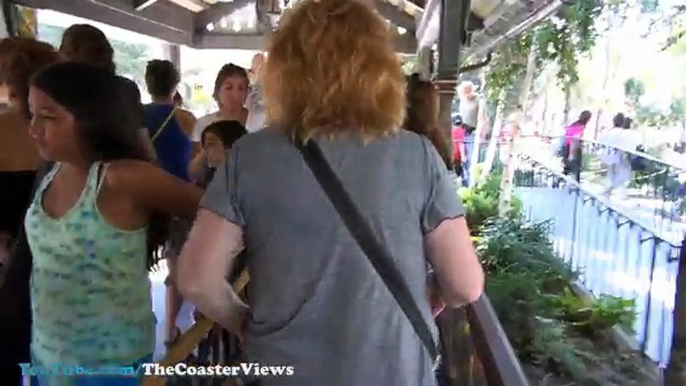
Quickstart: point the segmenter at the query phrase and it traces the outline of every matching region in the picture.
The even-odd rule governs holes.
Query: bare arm
[[[156,166],[146,162],[133,160],[124,160],[111,163],[107,178],[119,191],[132,197],[135,203],[146,210],[172,214],[192,215],[197,212],[199,203],[204,192],[199,188],[168,173]]]
[[[193,114],[187,110],[177,109],[175,112],[175,117],[184,133],[190,137],[192,136],[197,120]]]
[[[428,254],[428,258],[434,268],[436,277],[443,297],[447,304],[453,307],[459,307],[474,302],[480,298],[484,288],[484,273],[473,247],[469,231],[464,217],[445,220],[428,234],[424,238]]]
[[[216,321],[233,333],[241,335],[241,323],[247,312],[247,307],[233,291],[226,278],[232,267],[236,256],[243,250],[243,233],[241,228],[207,209],[201,209],[184,247],[179,257],[179,289],[183,296],[196,305],[203,314]]]

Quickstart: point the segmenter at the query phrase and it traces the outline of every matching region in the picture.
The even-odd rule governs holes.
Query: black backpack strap
[[[352,200],[342,183],[325,158],[321,149],[315,141],[311,140],[304,145],[296,142],[297,147],[307,164],[348,230],[368,258],[370,262],[389,290],[411,323],[416,333],[426,348],[433,362],[437,359],[438,355],[437,345],[433,338],[429,327],[411,293],[401,273],[387,250],[376,238],[373,229],[364,218]]]

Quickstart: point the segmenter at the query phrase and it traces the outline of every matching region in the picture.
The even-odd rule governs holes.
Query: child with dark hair
[[[201,141],[202,149],[199,158],[204,159],[204,175],[196,181],[196,184],[204,189],[210,184],[217,170],[227,167],[226,158],[230,150],[239,139],[248,133],[245,127],[238,121],[225,121],[212,122],[201,134]],[[225,358],[234,358],[240,351],[237,338],[226,331],[221,329],[212,329],[208,334],[209,343],[221,337],[224,341],[224,354]],[[230,283],[235,282],[246,266],[246,255],[242,253],[237,256],[236,263],[232,268],[232,271],[228,277]],[[194,312],[195,321],[200,320],[202,315],[197,309]]]
[[[48,67],[34,78],[29,93],[29,104],[33,118],[30,131],[42,157],[55,162],[54,167],[41,182],[25,219],[25,232],[33,257],[31,296],[33,315],[32,353],[34,364],[47,365],[57,363],[95,368],[106,366],[128,366],[151,361],[155,340],[155,323],[147,268],[152,265],[151,249],[156,248],[151,232],[155,213],[170,215],[193,215],[203,194],[201,190],[151,164],[140,144],[138,134],[126,107],[113,90],[117,83],[113,73],[104,68],[75,62],[65,62]],[[39,380],[42,385],[59,386],[77,384],[77,378],[46,377]],[[107,378],[110,385],[138,385],[137,378]]]
[[[246,129],[240,122],[234,121],[219,121],[211,124],[204,130],[201,136],[202,152],[202,158],[206,166],[204,175],[196,180],[199,186],[206,188],[218,168],[225,163],[227,153],[237,140],[248,133]]]

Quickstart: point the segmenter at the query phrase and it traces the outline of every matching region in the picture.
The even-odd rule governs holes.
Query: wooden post
[[[165,44],[164,49],[165,57],[174,64],[174,65],[180,72],[181,68],[181,59],[180,46],[175,44]]]
[[[439,103],[440,108],[439,117],[439,123],[444,134],[444,139],[448,141],[449,147],[452,151],[452,126],[451,113],[459,69],[459,56],[466,31],[465,30],[467,17],[470,11],[471,0],[442,0],[441,5],[440,31],[438,45],[438,62],[435,83],[440,98]]]
[[[415,70],[419,75],[421,80],[427,81],[431,81],[432,71],[433,51],[431,47],[422,47],[417,54],[417,64]]]
[[[519,112],[514,114],[515,118],[511,119],[513,130],[511,142],[508,144],[507,161],[504,166],[500,188],[499,216],[503,217],[506,216],[510,210],[510,206],[512,192],[514,175],[517,164],[517,158],[515,153],[516,145],[520,135],[522,122],[525,118],[528,102],[529,94],[533,81],[536,64],[536,52],[533,47],[529,54],[525,77],[523,82],[519,100]]]
[[[665,373],[664,386],[682,386],[686,385],[686,237],[682,243],[679,255],[678,266],[675,301],[675,307],[673,313],[673,332],[672,343],[669,362]]]
[[[451,113],[459,69],[459,56],[464,38],[467,18],[470,12],[471,0],[443,0],[441,4],[441,15],[438,48],[439,59],[435,82],[440,98],[440,123],[445,139],[449,141],[450,149],[452,149],[452,126]],[[448,368],[450,386],[475,386],[476,366],[478,360],[475,351],[470,328],[464,309],[457,309],[445,312],[438,322],[441,333],[444,359]]]

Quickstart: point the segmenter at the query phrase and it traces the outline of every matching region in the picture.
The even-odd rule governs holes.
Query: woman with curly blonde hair
[[[385,21],[363,2],[347,0],[302,0],[284,16],[268,47],[269,57],[261,74],[268,127],[242,138],[234,145],[222,170],[218,170],[203,199],[198,217],[179,259],[179,289],[201,311],[244,339],[247,359],[258,363],[293,366],[288,377],[262,377],[262,385],[348,385],[435,386],[431,356],[411,323],[330,202],[298,148],[318,148],[371,228],[373,235],[392,260],[434,343],[437,335],[428,298],[426,257],[433,264],[443,298],[454,308],[478,299],[483,289],[483,273],[472,247],[462,208],[445,165],[428,139],[401,129],[405,113],[405,80]],[[251,277],[248,305],[239,301],[225,280],[238,254],[244,250]]]

